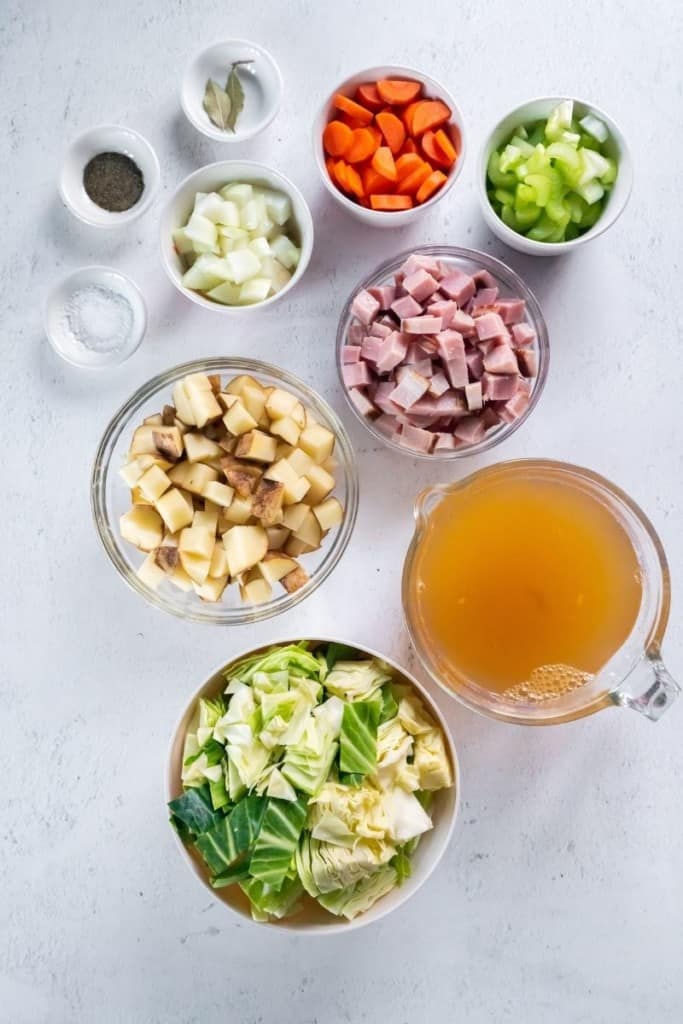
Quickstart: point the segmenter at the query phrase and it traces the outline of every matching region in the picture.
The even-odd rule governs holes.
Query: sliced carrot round
[[[412,138],[407,138],[403,145],[402,150],[402,154],[418,154],[418,146]]]
[[[435,133],[431,130],[424,133],[420,141],[422,149],[426,158],[433,164],[440,166],[449,166],[436,142]]]
[[[380,96],[375,83],[364,83],[357,88],[356,95],[356,99],[359,104],[372,111],[377,111],[382,109],[384,102]]]
[[[400,181],[415,170],[423,165],[423,159],[416,153],[403,153],[396,161],[396,167],[398,179]]]
[[[409,135],[413,135],[413,130],[412,119],[415,112],[421,101],[417,101],[409,104],[400,112],[403,119],[406,129]]]
[[[378,143],[374,133],[368,128],[358,128],[352,134],[352,142],[345,154],[346,160],[350,163],[359,163],[370,158],[378,147]]]
[[[406,137],[406,133],[404,124],[396,114],[386,111],[376,114],[375,120],[381,131],[387,144],[394,155],[399,153]]]
[[[451,111],[441,100],[423,100],[417,104],[412,114],[411,122],[413,135],[422,135],[427,131],[440,127],[451,119]]]
[[[395,211],[408,209],[412,208],[413,204],[412,198],[407,195],[383,194],[373,194],[369,197],[372,210],[387,211]]]
[[[343,191],[349,192],[350,190],[347,174],[349,167],[343,160],[338,160],[334,166],[334,178],[336,182]]]
[[[361,171],[362,180],[364,189],[366,195],[377,194],[385,194],[393,192],[396,184],[377,172],[372,165],[366,165]]]
[[[351,146],[353,139],[353,134],[351,129],[339,120],[332,120],[325,127],[323,134],[323,145],[326,152],[333,157],[339,157],[343,156]]]
[[[405,79],[385,79],[377,82],[377,90],[381,98],[387,103],[394,105],[403,105],[411,102],[421,95],[422,89],[421,83],[413,80]]]
[[[441,153],[448,167],[452,166],[455,162],[457,158],[457,153],[452,141],[444,129],[439,129],[435,135],[435,143],[437,148]]]
[[[372,157],[372,167],[380,174],[391,181],[397,181],[397,176],[396,167],[392,153],[388,146],[379,146]]]
[[[364,190],[360,175],[354,166],[347,165],[345,170],[347,183],[349,191],[358,198],[364,197]]]
[[[373,119],[373,113],[350,98],[339,93],[334,96],[333,103],[336,109],[340,110],[359,121],[363,125],[369,124]]]
[[[429,199],[447,181],[447,177],[443,172],[436,170],[431,173],[420,186],[416,195],[416,199],[418,203],[423,203]]]
[[[397,191],[402,194],[416,194],[423,182],[433,173],[433,169],[428,162],[423,161],[420,166],[408,174],[399,182]]]

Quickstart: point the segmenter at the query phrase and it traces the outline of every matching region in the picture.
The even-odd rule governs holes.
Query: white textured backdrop
[[[381,924],[346,937],[309,940],[235,920],[193,881],[175,849],[164,813],[163,772],[169,731],[190,690],[235,650],[286,635],[338,631],[412,663],[399,608],[399,574],[411,527],[411,499],[422,485],[462,475],[490,458],[447,469],[418,465],[377,448],[346,410],[336,378],[332,349],[338,311],[355,280],[396,249],[434,240],[473,245],[507,258],[536,291],[550,325],[551,378],[536,414],[494,457],[549,456],[585,463],[626,487],[651,515],[668,549],[674,580],[674,609],[665,652],[673,672],[683,676],[680,587],[683,579],[681,365],[681,7],[669,0],[609,0],[394,3],[182,0],[2,0],[0,6],[3,148],[1,164],[3,487],[1,745],[4,783],[0,809],[0,1015],[1,1024],[271,1024],[416,1024],[457,1020],[474,1024],[676,1024],[683,1018],[681,849],[683,845],[683,700],[656,726],[628,712],[611,711],[573,725],[537,731],[485,721],[446,701],[462,763],[463,807],[457,834],[439,871],[409,906]],[[279,620],[231,631],[184,625],[148,608],[117,577],[100,548],[89,517],[88,472],[98,438],[113,411],[146,378],[182,360],[221,352],[278,361],[326,394],[346,420],[358,451],[362,492],[358,527],[343,562],[312,600]],[[473,190],[474,153],[497,116],[532,95],[564,92],[587,97],[614,114],[632,143],[636,178],[631,206],[610,234],[562,261],[522,258],[495,242],[482,225]],[[311,156],[310,125],[319,101],[346,73],[381,62],[413,63],[444,81],[461,103],[470,133],[470,160],[451,195],[418,224],[395,233],[373,232],[348,219],[323,190]],[[270,161],[300,184],[312,207],[317,231],[314,258],[302,284],[281,305],[235,323],[192,306],[169,285],[158,260],[157,223],[162,200],[182,177],[204,163],[234,155]],[[149,333],[138,353],[121,368],[95,376],[65,367],[42,335],[41,313],[48,287],[73,267],[95,262],[117,266],[138,281],[149,303]],[[187,125],[177,93],[184,63],[198,47],[234,35],[255,39],[273,51],[285,77],[283,109],[262,138],[235,148],[209,142]],[[58,201],[56,183],[63,146],[76,133],[104,120],[130,125],[149,137],[161,159],[163,190],[151,212],[118,234],[78,224]]]

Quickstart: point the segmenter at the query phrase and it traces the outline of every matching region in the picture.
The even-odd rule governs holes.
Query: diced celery
[[[573,224],[580,225],[583,217],[588,207],[584,200],[579,196],[572,192],[565,199],[570,215],[570,219]]]
[[[521,231],[522,227],[516,216],[515,212],[511,206],[503,206],[500,214],[501,218],[505,224],[517,232]]]
[[[556,226],[561,225],[564,229],[570,221],[570,213],[564,201],[557,199],[550,199],[545,209],[548,218],[554,222]]]
[[[510,170],[517,168],[523,159],[524,155],[518,147],[508,144],[503,150],[500,156],[500,162],[499,164],[501,172],[505,173]]]
[[[546,147],[542,144],[537,144],[534,149],[534,153],[527,159],[527,164],[531,173],[540,173],[545,172],[551,168],[551,160],[547,152]]]
[[[529,168],[527,162],[519,164],[516,168],[514,172],[516,176],[518,181],[524,181],[529,172]]]
[[[563,170],[565,169],[572,175],[581,175],[583,167],[582,159],[578,151],[568,144],[563,142],[553,142],[548,147],[547,152]]]
[[[598,220],[603,208],[603,203],[599,201],[591,205],[587,206],[581,221],[580,226],[582,230],[586,230],[594,225]]]
[[[527,130],[524,125],[520,125],[517,130],[516,133],[517,136],[522,139],[527,140],[528,136]]]
[[[528,140],[532,145],[536,146],[543,143],[545,138],[545,122],[541,121],[537,121],[528,126],[527,130],[528,136]]]
[[[580,142],[581,134],[570,131],[565,131],[561,133],[559,141],[565,142],[575,148],[577,148]]]
[[[604,186],[613,184],[616,179],[617,173],[617,168],[616,161],[609,157],[606,157],[607,168],[601,176],[601,180]]]
[[[569,241],[579,236],[580,232],[579,226],[575,223],[570,223],[565,230],[564,239],[565,241]]]
[[[552,235],[557,231],[557,226],[544,213],[539,221],[528,233],[529,238],[539,241],[550,241]]]
[[[521,227],[525,229],[536,223],[542,214],[542,209],[535,204],[520,205],[515,203],[515,215],[517,220]]]
[[[569,100],[563,100],[554,109],[548,117],[545,127],[545,136],[552,141],[559,140],[562,132],[571,128],[573,116],[573,101]]]
[[[575,191],[590,205],[598,202],[603,196],[605,191],[603,186],[598,180],[592,180],[582,185],[576,187]]]
[[[503,173],[500,168],[500,155],[497,151],[493,151],[489,158],[487,168],[487,175],[492,184],[498,187],[514,187],[515,183],[515,176],[511,173]]]
[[[517,149],[526,157],[530,156],[534,150],[534,146],[530,144],[517,133],[510,141],[510,146],[514,147]]]
[[[581,134],[580,148],[598,151],[600,150],[601,144],[597,140],[583,132]]]
[[[594,115],[589,113],[581,119],[579,123],[586,133],[591,136],[600,143],[606,143],[608,136],[608,130],[605,124],[598,118]]]
[[[546,174],[529,174],[526,179],[525,185],[533,191],[533,195],[530,201],[534,202],[540,207],[545,207],[550,199],[552,182],[550,176]]]
[[[537,194],[536,189],[529,184],[525,183],[519,183],[516,190],[515,203],[515,208],[516,210],[525,205],[532,204],[536,204],[537,200]]]
[[[583,170],[577,184],[582,186],[597,178],[602,178],[604,174],[608,172],[609,168],[609,164],[606,158],[599,153],[592,150],[587,149],[582,151],[581,156],[583,163]]]
[[[494,192],[494,197],[496,201],[500,202],[503,206],[508,205],[512,206],[515,202],[515,194],[505,189],[496,189]]]

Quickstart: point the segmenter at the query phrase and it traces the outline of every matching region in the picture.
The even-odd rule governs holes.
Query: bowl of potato
[[[139,389],[112,418],[98,447],[91,478],[91,501],[96,528],[110,560],[127,584],[158,608],[185,619],[225,625],[256,621],[288,610],[315,590],[336,566],[350,539],[357,513],[358,483],[354,451],[341,421],[322,398],[291,374],[259,361],[234,358],[215,358],[186,363],[154,378]]]

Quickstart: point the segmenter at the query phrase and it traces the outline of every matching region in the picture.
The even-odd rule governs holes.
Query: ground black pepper
[[[90,199],[100,207],[111,212],[122,212],[131,208],[139,199],[144,189],[144,179],[141,170],[133,160],[124,154],[115,152],[103,152],[92,158],[85,167],[83,175],[83,182],[85,190]]]

